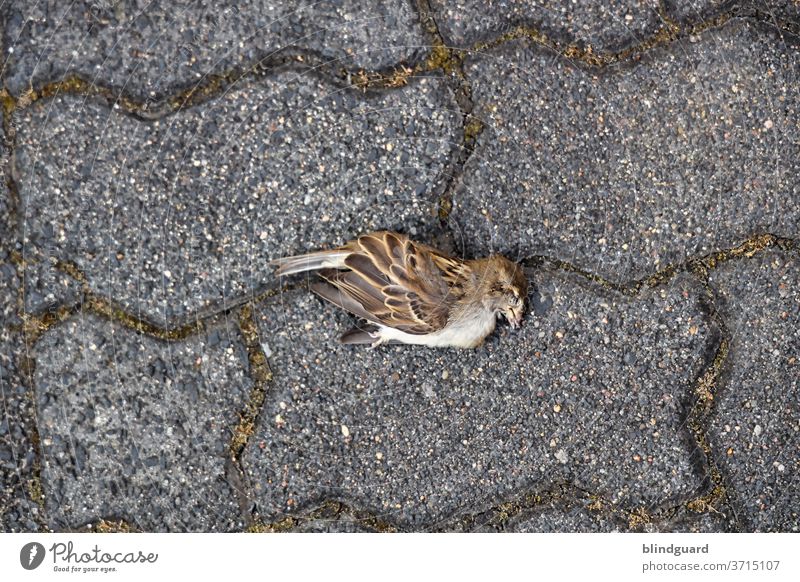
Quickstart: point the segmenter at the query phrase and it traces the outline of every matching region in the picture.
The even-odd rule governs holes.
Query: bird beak
[[[504,314],[509,323],[511,327],[515,329],[520,327],[522,319],[523,314],[522,309],[516,311],[512,308],[509,308]]]

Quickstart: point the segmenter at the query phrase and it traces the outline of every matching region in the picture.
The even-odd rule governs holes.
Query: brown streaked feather
[[[371,314],[367,319],[380,323],[376,318],[374,314],[385,309],[383,301],[384,299],[380,289],[370,285],[356,273],[352,271],[344,271],[327,269],[319,272],[320,276],[337,289],[340,293],[345,295],[360,304],[365,311]]]
[[[379,288],[390,284],[389,279],[370,258],[370,257],[356,253],[352,253],[344,262],[345,266],[357,273],[366,281]]]
[[[324,299],[337,306],[361,318],[377,323],[361,304],[348,294],[344,293],[335,286],[324,282],[317,282],[310,285],[311,290]]]
[[[369,321],[393,327],[411,334],[426,334],[440,330],[447,324],[452,306],[463,294],[459,280],[470,272],[469,266],[430,247],[414,242],[402,235],[384,231],[362,236],[341,248],[351,252],[344,260],[341,269],[323,269],[318,273],[330,284],[325,286],[323,292],[313,287],[314,291],[327,300]]]

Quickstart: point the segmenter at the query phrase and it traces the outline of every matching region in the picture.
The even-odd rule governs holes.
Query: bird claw
[[[369,349],[375,349],[386,341],[381,337],[381,335],[379,331],[375,331],[368,334],[371,338],[376,340],[370,345]]]

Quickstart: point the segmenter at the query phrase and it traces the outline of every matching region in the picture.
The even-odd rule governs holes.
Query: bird
[[[397,232],[379,231],[360,236],[337,248],[275,259],[269,263],[276,268],[275,276],[284,276],[311,271],[316,271],[322,280],[311,284],[310,289],[325,300],[367,321],[367,326],[353,328],[339,337],[342,344],[369,344],[373,348],[386,344],[412,344],[435,347],[477,348],[495,329],[497,320],[504,317],[514,329],[522,324],[529,282],[519,265],[500,254],[472,260],[461,260]]]

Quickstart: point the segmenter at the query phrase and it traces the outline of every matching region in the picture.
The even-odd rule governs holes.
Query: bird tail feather
[[[340,343],[347,345],[356,344],[371,344],[375,342],[375,338],[371,336],[368,330],[356,327],[343,334],[340,338]]]
[[[344,267],[344,261],[350,253],[349,251],[320,251],[312,253],[287,257],[278,258],[270,262],[270,265],[279,267],[274,275],[280,276],[283,275],[289,275],[302,272],[317,270],[324,268],[332,268],[339,269]]]

